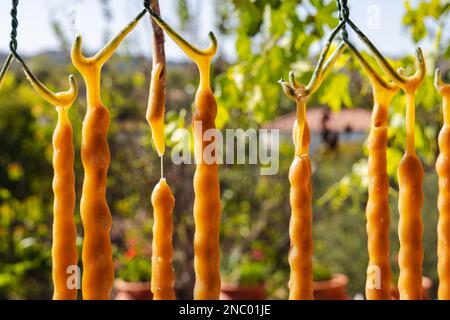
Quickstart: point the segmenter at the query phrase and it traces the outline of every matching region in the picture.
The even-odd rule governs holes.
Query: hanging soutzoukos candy
[[[172,262],[173,254],[173,246],[172,242],[173,230],[173,218],[172,216],[175,203],[175,199],[165,178],[163,172],[163,156],[165,151],[164,128],[164,118],[166,95],[166,70],[164,40],[164,34],[159,25],[151,19],[153,34],[153,65],[147,113],[147,119],[151,128],[153,140],[158,154],[161,158],[161,178],[159,182],[155,187],[152,193],[151,201],[153,206],[154,212],[153,238],[152,245],[152,260],[151,289],[154,300],[171,300],[175,299],[174,285],[175,279],[174,271]],[[152,0],[151,4],[154,11],[159,14],[159,4],[157,0]]]
[[[441,77],[441,73],[437,69],[435,77],[435,85],[443,100],[442,110],[443,112],[443,125],[439,135],[439,148],[440,152],[436,164],[436,169],[439,179],[439,191],[438,202],[439,216],[437,232],[438,232],[438,274],[439,278],[438,299],[443,300],[450,300],[450,183],[450,94],[450,85],[443,82]]]
[[[312,198],[311,165],[309,154],[310,133],[306,118],[306,104],[313,93],[317,91],[339,57],[347,46],[342,41],[325,63],[333,39],[342,27],[342,22],[332,33],[329,40],[323,49],[317,66],[310,83],[306,86],[297,83],[291,71],[289,82],[280,81],[284,92],[290,98],[295,101],[297,106],[296,119],[293,129],[293,139],[295,147],[295,156],[289,172],[290,190],[291,218],[289,228],[291,243],[289,254],[289,263],[291,270],[289,284],[289,300],[313,300],[313,246],[312,223]]]
[[[422,242],[423,234],[423,230],[422,211],[424,198],[423,189],[423,182],[424,170],[415,150],[415,141],[414,137],[415,129],[415,96],[426,75],[426,66],[422,51],[418,48],[417,53],[417,71],[412,77],[406,77],[395,72],[390,74],[389,71],[393,71],[393,68],[384,67],[386,73],[390,76],[391,80],[405,92],[407,101],[406,108],[406,150],[398,168],[399,198],[399,211],[400,215],[399,222],[398,231],[400,243],[400,247],[398,259],[400,272],[398,282],[399,293],[402,300],[415,300],[422,299],[422,280],[423,246]]]
[[[54,130],[52,142],[53,148],[53,165],[54,173],[52,186],[54,194],[53,212],[54,216],[53,223],[52,256],[52,276],[54,288],[53,300],[76,300],[78,287],[78,257],[76,241],[77,237],[77,231],[74,216],[76,198],[75,191],[74,160],[74,151],[72,126],[67,113],[78,96],[78,88],[74,77],[70,74],[69,79],[70,88],[66,91],[54,93],[38,80],[17,51],[17,30],[18,24],[17,17],[19,1],[12,1],[13,7],[11,11],[12,25],[10,48],[11,52],[1,72],[0,79],[0,86],[13,57],[20,63],[28,79],[38,94],[57,109],[58,121]]]
[[[289,175],[289,179],[291,186],[290,192],[291,216],[289,228],[289,232],[291,243],[289,254],[289,264],[291,270],[289,284],[289,300],[313,300],[313,263],[312,259],[313,253],[312,220],[312,195],[311,172],[311,166],[308,148],[309,150],[310,137],[308,125],[306,121],[306,108],[307,96],[300,97],[292,96],[297,105],[297,115],[295,125],[293,131],[293,138],[296,152],[294,160],[290,168]]]
[[[154,210],[153,240],[152,247],[152,266],[151,289],[155,300],[175,300],[174,284],[175,278],[172,262],[173,250],[172,240],[173,230],[173,221],[172,214],[175,203],[175,199],[165,178],[161,178],[159,182],[155,187],[152,194],[151,200]]]
[[[161,158],[165,152],[164,127],[164,118],[166,98],[166,63],[164,43],[164,33],[160,26],[151,18],[153,41],[152,49],[153,61],[153,67],[151,76],[151,80],[146,118],[151,128],[153,141],[155,145],[158,154]],[[158,0],[150,0],[153,10],[159,15],[160,13]],[[145,5],[150,5],[150,3],[146,3]]]
[[[77,300],[77,294],[78,275],[77,271],[78,257],[76,241],[77,237],[77,231],[74,219],[74,214],[76,199],[75,189],[74,162],[74,151],[72,126],[67,113],[79,94],[76,83],[72,74],[69,78],[70,88],[68,91],[55,93],[51,92],[46,86],[42,84],[28,68],[24,65],[24,70],[28,79],[39,95],[55,107],[58,114],[58,121],[53,134],[53,167],[54,171],[53,184],[54,199],[53,210],[54,215],[53,226],[52,257],[52,275],[54,287],[53,300]],[[75,275],[74,279],[70,279],[71,275]]]
[[[346,1],[341,1],[343,10],[341,14],[347,24],[354,30],[357,35],[368,47],[383,70],[393,83],[406,93],[406,148],[405,153],[399,165],[398,172],[399,194],[399,210],[400,216],[398,230],[400,245],[398,260],[400,271],[398,285],[401,300],[413,300],[422,299],[422,279],[423,247],[422,243],[423,233],[423,225],[421,213],[423,205],[423,183],[424,170],[415,150],[414,134],[415,130],[415,97],[426,75],[426,65],[422,50],[418,48],[416,52],[416,73],[412,76],[407,77],[402,72],[396,72],[390,64],[367,37],[350,19]]]
[[[207,130],[216,129],[215,120],[217,113],[217,105],[210,84],[210,76],[211,62],[217,51],[217,41],[213,33],[209,34],[212,44],[207,50],[201,50],[191,45],[162,20],[153,10],[147,8],[152,17],[168,34],[174,41],[197,65],[200,73],[200,84],[196,95],[195,104],[196,109],[193,118],[194,142],[194,152],[196,163],[196,170],[194,178],[194,190],[195,194],[194,205],[195,234],[194,239],[194,266],[196,277],[194,292],[194,298],[200,300],[219,299],[221,286],[220,269],[220,230],[221,210],[220,191],[218,171],[218,162],[214,159],[205,159],[206,148],[217,150],[217,148],[212,148],[216,143],[215,139],[209,143],[203,140],[203,135]]]
[[[110,161],[110,153],[107,138],[107,134],[110,119],[108,109],[103,105],[100,94],[101,72],[102,67],[114,53],[124,38],[130,33],[145,14],[145,9],[99,52],[93,57],[84,57],[81,48],[82,36],[77,37],[72,49],[72,59],[73,63],[83,77],[86,84],[87,96],[87,112],[83,122],[81,156],[85,172],[81,202],[81,215],[84,231],[84,237],[82,255],[83,266],[82,289],[83,299],[92,300],[100,300],[109,299],[114,279],[114,269],[110,236],[112,217],[105,197],[107,184],[107,173]]]
[[[398,282],[398,286],[401,300],[415,300],[422,299],[422,280],[423,246],[422,242],[423,234],[422,210],[424,198],[423,191],[423,182],[424,170],[415,150],[415,96],[425,77],[426,73],[426,64],[421,49],[418,48],[416,54],[416,65],[417,71],[413,76],[407,77],[400,73],[396,72],[384,58],[376,53],[375,57],[382,68],[392,81],[405,92],[407,104],[406,105],[406,150],[398,168],[399,198],[399,211],[400,215],[399,222],[398,231],[400,243],[400,247],[398,259],[400,272]]]
[[[399,91],[398,86],[386,82],[372,67],[362,55],[351,43],[347,42],[349,47],[370,80],[372,86],[374,103],[372,114],[371,127],[368,142],[368,175],[369,179],[368,200],[366,208],[368,245],[369,262],[367,271],[366,288],[366,300],[391,300],[391,277],[389,229],[390,225],[389,194],[389,179],[387,171],[387,160],[386,156],[387,150],[388,132],[389,118],[388,120],[389,109],[392,99]]]

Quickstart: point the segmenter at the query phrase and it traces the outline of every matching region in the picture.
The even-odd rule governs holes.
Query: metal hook
[[[78,35],[73,45],[71,54],[73,62],[76,68],[81,71],[92,66],[100,67],[113,55],[115,51],[126,36],[131,32],[141,19],[146,13],[146,10],[144,10],[138,14],[135,19],[131,22],[121,31],[109,42],[95,55],[91,57],[85,57],[82,52],[82,39],[81,35]]]

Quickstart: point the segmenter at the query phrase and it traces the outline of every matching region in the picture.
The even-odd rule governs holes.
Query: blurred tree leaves
[[[308,72],[299,72],[300,81],[304,82],[308,81],[313,69],[314,57],[317,53],[317,45],[320,45],[323,35],[337,24],[336,6],[334,1],[283,1],[271,0],[253,1],[233,1],[217,4],[221,19],[218,26],[227,34],[235,34],[236,61],[229,67],[228,71],[218,77],[217,88],[219,108],[230,110],[240,109],[240,112],[234,111],[230,114],[230,122],[235,124],[245,122],[249,125],[263,123],[289,111],[293,111],[293,105],[284,98],[276,80],[287,76],[291,69],[295,69],[299,60],[307,65]],[[343,103],[350,103],[349,95],[341,100],[333,100],[335,108],[340,108]],[[349,81],[344,79],[347,75],[343,74],[339,76],[343,86]],[[327,101],[332,99],[323,98]]]
[[[352,100],[350,96],[350,88],[349,90],[350,78],[346,74],[340,73],[330,79],[328,83],[324,84],[323,95],[318,99],[321,104],[329,106],[333,111],[339,111],[339,110],[343,104],[348,107],[352,107]]]
[[[420,1],[415,8],[411,5],[411,1],[407,0],[409,1],[405,1],[405,5],[406,13],[403,18],[403,24],[408,27],[411,31],[412,36],[414,41],[418,42],[422,40],[428,36],[429,32],[429,26],[425,23],[428,21],[433,21],[439,25],[440,24],[446,23],[446,18],[450,5],[450,3],[446,0],[438,0]]]
[[[181,30],[186,30],[189,23],[191,17],[188,5],[187,0],[177,0],[177,11]]]

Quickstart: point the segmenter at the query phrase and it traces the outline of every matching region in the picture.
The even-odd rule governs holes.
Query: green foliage
[[[249,286],[256,285],[264,283],[265,279],[267,276],[267,264],[260,262],[242,262],[236,270],[240,270],[240,274],[237,280],[238,283],[245,286]]]
[[[190,14],[187,2],[187,0],[176,0],[178,1],[178,5],[177,6],[178,10],[177,11],[180,22],[180,26],[181,30],[186,30],[187,27],[190,20]]]
[[[420,1],[415,8],[413,8],[410,1],[405,1],[405,5],[406,13],[403,18],[403,24],[410,28],[412,36],[415,42],[418,42],[426,38],[429,34],[430,27],[426,22],[432,21],[436,22],[440,28],[445,27],[446,20],[445,19],[448,13],[450,5],[447,0],[429,0],[427,1]]]
[[[36,197],[31,197],[23,201],[12,198],[7,189],[0,189],[2,194],[0,201],[0,262],[0,299],[11,298],[38,298],[48,294],[51,289],[50,280],[51,271],[49,234],[50,234],[47,210],[43,205],[41,200]]]
[[[151,277],[151,260],[149,257],[141,256],[135,256],[137,257],[121,260],[122,263],[117,272],[117,277],[127,282],[146,282],[150,281]]]
[[[242,255],[239,250],[235,250],[228,256],[222,257],[222,275],[225,281],[235,284],[238,284],[244,286],[251,286],[260,285],[265,283],[270,270],[269,262],[264,257],[262,252],[258,250],[253,251],[250,255]]]
[[[315,263],[314,265],[313,272],[313,280],[318,282],[321,281],[327,281],[331,279],[332,278],[332,274],[329,268],[326,266],[319,264]]]
[[[116,241],[113,254],[116,268],[116,277],[127,282],[147,282],[151,280],[151,263],[152,259],[151,254],[151,242],[147,239],[153,222],[149,219],[143,220],[143,218],[135,214],[134,210],[139,207],[138,195],[135,193],[128,197],[113,203],[117,203],[116,207],[120,213],[128,213],[122,217],[126,219],[121,222],[116,218],[117,223],[127,225],[120,238],[121,242]],[[122,208],[130,206],[129,208]]]
[[[352,102],[349,89],[350,79],[346,74],[340,73],[335,76],[325,85],[324,90],[324,94],[318,99],[321,104],[329,106],[333,110],[338,112],[343,104],[348,107],[352,107]]]
[[[286,78],[291,68],[295,71],[302,83],[306,83],[312,75],[314,58],[309,58],[315,55],[314,46],[322,43],[322,38],[329,29],[337,26],[336,11],[335,1],[280,1],[275,0],[247,1],[232,1],[219,4],[221,15],[220,25],[225,33],[235,34],[236,38],[235,46],[237,55],[236,61],[229,67],[227,71],[218,77],[216,90],[219,108],[226,110],[230,115],[229,122],[236,126],[246,127],[272,120],[277,116],[293,110],[293,104],[285,98],[276,81],[281,78]],[[334,85],[327,90],[328,97],[321,99],[326,102],[333,101],[333,107],[338,108],[345,104],[352,105],[348,90],[349,76],[343,73],[334,80],[334,75],[330,75],[330,80]],[[339,92],[344,92],[341,100],[331,99],[330,94]],[[317,101],[315,96],[313,102]]]
[[[49,296],[51,289],[50,279],[51,275],[50,249],[51,225],[51,185],[52,181],[51,164],[51,147],[49,148],[52,133],[51,124],[54,120],[56,112],[45,105],[36,97],[34,92],[23,79],[19,79],[14,75],[8,75],[0,96],[0,111],[3,115],[0,119],[0,139],[1,143],[0,164],[0,299],[11,298],[38,298],[44,296]]]

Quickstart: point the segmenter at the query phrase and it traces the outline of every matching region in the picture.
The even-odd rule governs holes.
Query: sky
[[[99,0],[21,0],[19,7],[19,52],[28,55],[35,54],[43,51],[59,49],[59,43],[51,27],[51,17],[55,17],[62,22],[70,39],[75,37],[76,33],[81,33],[87,50],[98,50],[104,43],[104,29],[107,23],[103,17]],[[397,56],[402,54],[414,52],[414,45],[410,39],[409,35],[402,26],[401,21],[404,11],[402,0],[350,0],[352,20],[367,34],[383,53],[389,56]],[[209,30],[215,30],[214,19],[213,0],[189,0],[199,17],[198,24],[202,26],[194,37],[186,37],[200,46],[208,44],[207,35]],[[135,16],[142,7],[142,0],[111,0],[113,10],[110,28],[112,32],[117,32]],[[150,22],[144,22],[139,24],[135,31],[127,38],[128,48],[133,49],[147,55],[151,53]],[[10,1],[2,0],[0,4],[0,52],[7,52],[8,48],[10,27]],[[177,27],[174,0],[162,0],[161,5],[162,16],[170,23]],[[184,59],[183,55],[174,45],[171,40],[167,40],[167,59],[179,61]],[[222,53],[229,57],[233,57],[233,40],[220,39]]]

